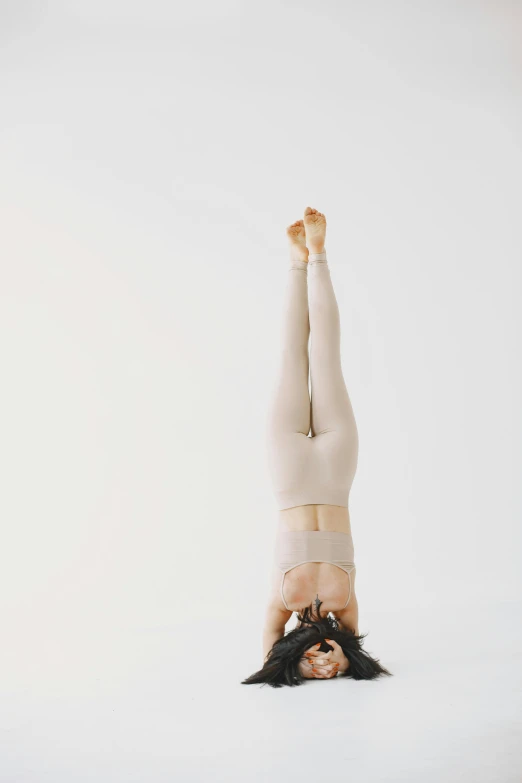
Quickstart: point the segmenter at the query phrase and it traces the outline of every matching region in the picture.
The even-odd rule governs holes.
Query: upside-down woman
[[[267,453],[274,494],[278,508],[278,523],[271,593],[266,612],[263,640],[263,667],[245,680],[243,684],[266,683],[274,687],[298,685],[306,679],[329,679],[337,675],[360,679],[372,679],[391,673],[364,650],[358,624],[358,607],[355,585],[356,571],[348,503],[358,459],[358,432],[341,365],[339,312],[325,249],[326,219],[322,213],[307,206],[303,218],[287,228],[290,245],[290,260],[283,322],[280,364],[267,422]],[[286,624],[295,610],[297,614],[297,626],[285,635]]]

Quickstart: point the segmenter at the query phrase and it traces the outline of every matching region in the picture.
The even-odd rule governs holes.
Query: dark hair
[[[325,617],[320,616],[319,611],[322,602],[319,602],[315,614],[311,605],[297,615],[298,622],[302,624],[275,642],[266,659],[262,669],[243,680],[241,684],[267,684],[273,687],[292,686],[299,685],[308,680],[299,673],[298,666],[306,651],[314,645],[321,642],[320,651],[326,652],[334,648],[325,641],[326,637],[332,639],[341,646],[350,665],[346,671],[338,675],[352,678],[356,680],[371,680],[391,673],[380,664],[378,660],[369,655],[362,647],[362,641],[367,634],[356,635],[351,630],[342,628],[336,618],[330,614]]]

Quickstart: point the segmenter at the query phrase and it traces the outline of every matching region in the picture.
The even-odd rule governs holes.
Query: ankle
[[[290,253],[291,261],[307,262],[308,260],[309,252],[307,248],[299,246],[300,247],[292,247]]]
[[[301,259],[293,258],[290,260],[290,264],[289,269],[297,269],[306,271],[309,265],[308,261],[303,260]]]
[[[310,252],[308,258],[309,264],[320,263],[327,263],[327,258],[326,249],[321,252],[313,252],[315,253]]]

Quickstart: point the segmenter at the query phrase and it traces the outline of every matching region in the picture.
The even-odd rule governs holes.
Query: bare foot
[[[306,244],[304,221],[299,219],[289,226],[286,230],[290,245],[291,259],[307,262],[309,250]]]
[[[306,241],[306,245],[310,253],[321,253],[325,251],[326,220],[325,215],[312,208],[306,207],[304,215],[304,222]]]

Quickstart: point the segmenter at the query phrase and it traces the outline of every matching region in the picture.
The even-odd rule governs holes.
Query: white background
[[[197,2],[28,2],[0,2],[1,201],[1,526],[0,585],[3,778],[20,781],[194,781],[244,779],[316,779],[323,769],[322,751],[336,750],[330,773],[353,772],[360,781],[467,780],[503,783],[520,780],[520,676],[521,523],[520,214],[522,171],[522,4],[515,2]],[[365,644],[395,675],[377,683],[337,681],[278,691],[238,684],[261,665],[261,637],[276,519],[264,450],[264,421],[277,362],[280,317],[288,259],[285,230],[310,205],[327,214],[327,251],[341,313],[343,367],[359,429],[361,455],[350,501],[362,632],[369,633]],[[317,741],[318,759],[299,760],[297,748],[311,748]]]

